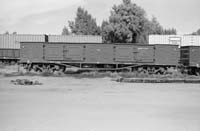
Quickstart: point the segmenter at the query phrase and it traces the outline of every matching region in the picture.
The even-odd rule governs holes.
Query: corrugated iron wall
[[[149,35],[149,44],[169,44],[183,46],[200,46],[200,36],[188,35]]]
[[[100,36],[82,35],[49,35],[48,37],[48,41],[51,42],[58,42],[73,43],[102,43],[102,37]]]
[[[5,49],[20,49],[20,42],[24,41],[27,42],[45,42],[45,35],[40,35],[24,34],[20,34],[12,35],[14,34],[4,35],[4,34],[2,35],[1,33],[0,38],[0,48]]]
[[[182,38],[182,42],[181,46],[200,46],[200,36],[183,36]]]
[[[41,35],[27,34],[15,34],[17,35],[11,34],[0,34],[0,48],[5,49],[20,49],[20,42],[53,42],[74,43],[102,43],[102,37],[100,36],[95,36],[87,35],[89,36],[83,35],[71,35],[67,36],[59,35],[48,35],[50,36],[45,35]]]

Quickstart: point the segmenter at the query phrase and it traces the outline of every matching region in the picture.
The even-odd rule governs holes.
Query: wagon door
[[[178,65],[179,60],[180,56],[180,50],[178,49],[178,45],[155,45],[155,63],[159,65]]]
[[[133,50],[133,46],[129,45],[118,45],[114,46],[115,57],[115,61],[118,62],[133,62],[134,60]]]
[[[101,46],[100,50],[101,48],[100,55],[100,60],[98,61],[105,63],[113,63],[113,46],[108,44],[107,45]]]
[[[86,62],[91,63],[112,63],[113,61],[113,49],[112,45],[106,44],[87,44],[86,47],[85,54],[86,60]]]
[[[45,60],[63,60],[63,45],[61,44],[45,44]]]
[[[152,46],[138,46],[134,47],[134,55],[135,53],[134,58],[135,60],[134,61],[141,63],[150,63],[154,62],[154,47]]]
[[[64,60],[75,61],[80,61],[84,60],[84,45],[80,44],[76,45],[65,45],[64,48]]]
[[[26,61],[31,62],[39,62],[43,61],[43,43],[21,43],[20,58],[21,61],[24,62],[28,62]]]

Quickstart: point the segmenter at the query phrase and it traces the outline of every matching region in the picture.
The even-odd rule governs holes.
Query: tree
[[[113,38],[114,34],[110,33],[113,32],[113,28],[110,26],[108,21],[103,21],[101,27],[101,35],[103,39],[103,43],[112,43],[110,42],[115,40],[113,40],[114,36]]]
[[[176,35],[177,33],[176,29],[173,28],[169,29],[171,28],[167,29],[164,29],[163,34],[168,35]]]
[[[144,28],[142,32],[140,34],[138,38],[138,43],[144,44],[148,43],[148,36],[152,34],[162,34],[163,32],[163,28],[157,20],[157,18],[153,16],[151,20],[146,19],[145,23],[144,21],[144,25],[143,29]]]
[[[72,33],[79,35],[99,35],[100,33],[100,27],[98,27],[95,19],[93,18],[92,17],[87,11],[80,7],[77,10],[75,21],[70,21],[68,22],[69,24],[70,29]]]
[[[107,42],[110,43],[116,42],[119,43],[134,43],[138,42],[139,37],[144,30],[144,25],[147,20],[145,11],[142,8],[131,2],[131,0],[123,0],[122,4],[118,5],[119,6],[114,5],[111,11],[111,15],[110,15],[108,24],[103,28],[102,33]],[[105,37],[104,35],[106,34],[107,36]]]
[[[13,35],[16,35],[18,33],[15,31],[12,33]],[[7,30],[4,34],[7,34],[8,35],[9,33]],[[11,33],[10,33],[11,34]]]
[[[157,20],[157,18],[153,16],[151,20],[150,20],[146,17],[146,13],[142,8],[131,2],[131,0],[122,0],[122,2],[119,6],[114,5],[111,11],[111,14],[109,18],[108,22],[103,21],[101,29],[102,33],[101,34],[103,38],[104,42],[109,43],[142,43],[140,44],[148,43],[148,36],[151,34],[158,34],[162,35],[167,34],[176,34],[176,29],[172,28],[173,29],[164,29]]]
[[[8,35],[9,33],[7,30],[4,34]]]
[[[200,29],[196,30],[198,31],[192,33],[192,35],[200,35]]]
[[[66,27],[65,25],[62,31],[62,35],[69,35],[69,32],[67,28]]]
[[[197,30],[197,35],[200,35],[200,29]]]
[[[157,18],[153,16],[151,20],[152,21],[148,21],[151,22],[149,24],[150,28],[149,26],[149,32],[148,30],[149,34],[162,34],[163,32],[163,28],[157,20]]]

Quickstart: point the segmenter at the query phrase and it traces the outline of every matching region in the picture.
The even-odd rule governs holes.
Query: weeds
[[[85,78],[101,78],[105,77],[116,78],[151,78],[168,79],[178,79],[182,78],[193,79],[200,79],[200,76],[193,76],[184,74],[178,71],[173,71],[167,72],[163,74],[158,74],[160,73],[155,74],[151,74],[144,72],[140,72],[136,71],[132,72],[115,72],[107,71],[103,72],[93,71],[86,71],[80,70],[72,71],[74,70],[69,70],[65,72],[59,71],[43,70],[43,72],[28,71],[22,72],[5,73],[2,73],[0,74],[6,77],[19,76],[35,76],[52,77],[65,77],[70,76],[68,77]]]

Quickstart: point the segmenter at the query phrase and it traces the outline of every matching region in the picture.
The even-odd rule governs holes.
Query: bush
[[[53,76],[54,74],[52,72],[48,71],[43,71],[45,72],[41,72],[40,75],[43,76],[47,77],[48,76]]]
[[[110,77],[114,77],[116,74],[113,73],[108,71],[106,72],[91,71],[89,72],[83,72],[79,74],[77,74],[71,75],[78,78],[97,78]]]

